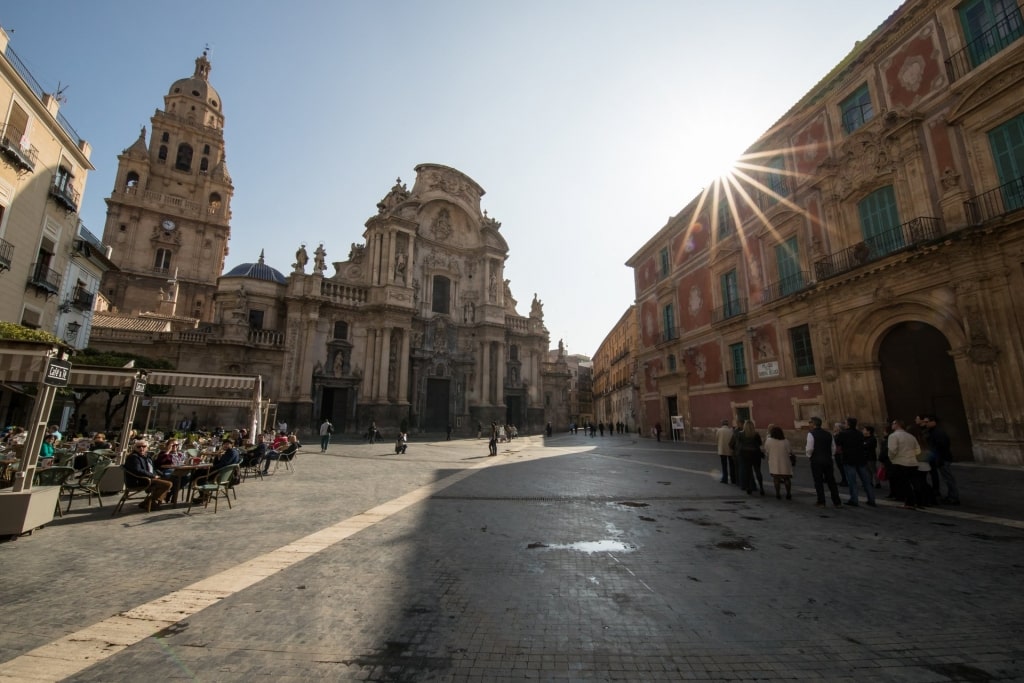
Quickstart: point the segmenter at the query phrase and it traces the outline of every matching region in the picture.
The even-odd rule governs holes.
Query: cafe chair
[[[287,471],[294,472],[293,461],[299,449],[299,444],[295,443],[292,443],[279,452],[279,456],[275,465],[274,472],[275,474],[282,463]]]
[[[75,472],[74,467],[62,466],[56,466],[43,469],[38,469],[34,472],[32,485],[34,488],[45,486],[55,486],[63,488],[66,482]],[[64,516],[59,501],[59,493],[58,499],[55,509],[56,514],[60,517]]]
[[[99,460],[95,466],[83,473],[79,480],[67,480],[62,486],[62,492],[69,493],[68,504],[65,512],[69,512],[75,493],[86,493],[88,502],[91,507],[91,499],[94,494],[101,508],[102,506],[101,489],[100,484],[105,471],[112,466],[109,460]]]
[[[227,466],[196,479],[192,490],[201,496],[204,508],[208,507],[210,500],[214,500],[216,515],[219,498],[222,494],[227,500],[230,510],[231,506],[232,477],[240,470],[239,464]],[[191,508],[197,501],[194,494],[185,513],[190,514]]]
[[[111,516],[118,514],[123,508],[125,503],[129,500],[144,496],[148,496],[150,485],[153,479],[145,478],[145,484],[135,485],[129,485],[124,474],[124,470],[122,466],[112,466],[109,470],[118,470],[121,478],[121,483],[123,488],[121,497]],[[152,505],[146,507],[147,512],[151,511]]]
[[[251,474],[263,480],[262,467],[264,458],[254,449],[243,452],[240,466],[240,470],[243,481]]]

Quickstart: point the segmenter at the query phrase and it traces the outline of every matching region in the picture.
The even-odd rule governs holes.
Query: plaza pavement
[[[485,440],[412,441],[406,456],[394,456],[391,443],[336,442],[323,455],[315,445],[304,448],[294,471],[242,484],[232,508],[185,511],[185,506],[146,513],[133,506],[113,518],[114,496],[101,508],[76,500],[69,515],[26,537],[0,545],[0,681],[243,681],[585,681],[775,680],[940,682],[1024,681],[1024,613],[1020,592],[1024,547],[1023,470],[957,465],[963,506],[918,512],[883,503],[879,508],[815,509],[806,460],[798,464],[794,501],[745,494],[719,482],[718,459],[707,444],[660,443],[631,436],[596,437],[562,435],[520,438],[487,458]]]

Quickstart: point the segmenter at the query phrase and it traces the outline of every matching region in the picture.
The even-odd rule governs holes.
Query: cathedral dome
[[[185,97],[197,100],[203,104],[217,111],[221,111],[221,100],[219,94],[213,86],[209,84],[208,77],[211,66],[205,52],[196,61],[195,73],[190,77],[177,80],[171,86],[168,92],[168,98]]]
[[[258,261],[255,263],[244,263],[234,267],[228,272],[221,277],[237,277],[272,282],[279,284],[287,284],[287,279],[279,271],[270,266],[265,264],[263,251],[261,251]]]

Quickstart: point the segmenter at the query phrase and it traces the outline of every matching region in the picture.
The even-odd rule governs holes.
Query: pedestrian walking
[[[333,426],[327,417],[324,417],[321,425],[319,431],[321,442],[321,453],[325,453],[330,442],[331,435],[333,434]]]

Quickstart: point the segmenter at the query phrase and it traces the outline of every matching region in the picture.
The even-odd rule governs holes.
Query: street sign
[[[70,371],[72,366],[70,362],[51,358],[48,363],[43,381],[44,385],[58,387],[66,387],[69,381]]]
[[[137,379],[134,381],[133,392],[134,395],[141,396],[145,394],[147,384],[145,380],[141,379]]]

